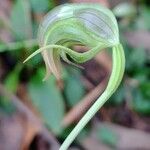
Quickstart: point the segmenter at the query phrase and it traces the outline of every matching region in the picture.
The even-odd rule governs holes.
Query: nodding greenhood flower
[[[60,56],[65,62],[71,63],[67,58],[66,54],[70,55],[71,58],[77,63],[81,63],[86,61],[94,57],[101,49],[115,45],[119,43],[118,28],[116,20],[112,13],[107,9],[103,7],[98,4],[68,4],[62,5],[57,7],[48,13],[45,17],[42,23],[40,24],[38,36],[39,41],[39,45],[41,48],[31,55],[27,60],[32,57],[37,53],[41,52],[45,62],[46,66],[47,73],[45,79],[48,77],[51,71],[59,80],[61,76],[60,69],[61,69]],[[88,46],[91,50],[82,54],[75,52],[69,48],[74,45],[83,45]]]
[[[117,88],[121,82],[124,71],[125,63],[124,52],[122,46],[119,41],[119,34],[117,22],[113,14],[109,9],[105,8],[99,4],[83,3],[78,4],[67,4],[59,6],[54,9],[47,14],[44,19],[39,28],[38,39],[40,48],[28,57],[25,61],[29,60],[31,58],[37,54],[42,53],[43,58],[45,62],[47,72],[45,78],[45,79],[49,76],[51,72],[55,75],[57,79],[61,79],[61,68],[60,57],[65,61],[71,64],[77,64],[85,62],[91,59],[98,53],[105,48],[112,48],[113,66],[112,71],[107,87],[103,93],[88,111],[73,130],[62,145],[60,150],[66,150],[74,139],[82,129],[106,101],[107,101]],[[86,46],[90,48],[90,50],[82,53],[77,52],[71,49],[75,45],[81,45]],[[67,58],[67,54],[73,59],[74,63]]]

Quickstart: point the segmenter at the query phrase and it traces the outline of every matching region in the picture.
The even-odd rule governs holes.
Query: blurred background
[[[121,42],[124,48],[126,57],[126,68],[124,77],[122,83],[116,92],[83,130],[73,143],[70,149],[77,150],[150,150],[150,1],[148,0],[86,0],[9,0],[0,0],[0,150],[58,150],[60,145],[86,111],[105,89],[111,70],[111,55],[107,50],[97,55],[95,59],[83,64],[84,69],[80,69],[70,65],[63,63],[63,74],[62,72],[63,83],[57,82],[54,76],[51,75],[47,81],[42,82],[45,72],[45,67],[41,56],[39,55],[24,65],[22,61],[39,47],[36,39],[38,26],[44,15],[56,6],[63,3],[70,2],[96,2],[109,8],[114,12],[119,24]],[[77,50],[83,51],[84,47],[77,47]]]

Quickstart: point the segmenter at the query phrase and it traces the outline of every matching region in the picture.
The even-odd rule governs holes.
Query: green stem
[[[115,91],[119,85],[120,83],[124,72],[125,62],[124,52],[122,47],[121,44],[119,44],[113,47],[113,66],[112,71],[109,82],[107,87],[103,93],[91,107],[87,112],[82,118],[72,131],[65,140],[63,144],[61,146],[59,150],[67,150],[70,145],[76,137],[85,126],[91,119],[96,113],[103,105],[111,96]]]

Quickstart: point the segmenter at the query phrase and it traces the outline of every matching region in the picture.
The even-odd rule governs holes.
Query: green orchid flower
[[[57,79],[61,79],[61,65],[60,58],[61,58],[68,63],[76,65],[87,61],[91,59],[105,48],[112,48],[112,56],[113,60],[112,71],[108,84],[105,90],[99,98],[95,102],[87,112],[82,118],[73,130],[68,136],[62,145],[59,150],[67,150],[68,148],[75,138],[89,121],[95,114],[111,96],[115,92],[119,85],[122,79],[124,73],[125,63],[124,51],[122,46],[119,40],[119,32],[117,22],[112,12],[108,9],[99,4],[83,3],[78,4],[69,4],[61,5],[57,7],[48,13],[45,17],[42,23],[40,24],[38,36],[40,48],[28,57],[25,61],[27,61],[37,54],[41,53],[45,62],[47,72],[44,79],[47,79],[51,72],[55,75]],[[81,45],[89,47],[90,50],[82,53],[77,52],[70,48],[76,45]],[[67,54],[72,58],[73,62],[68,59]]]

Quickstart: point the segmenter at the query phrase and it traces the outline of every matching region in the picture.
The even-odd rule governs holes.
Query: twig
[[[112,59],[110,55],[107,53],[109,52],[103,51],[102,52],[98,54],[95,58],[95,59],[97,62],[98,63],[105,68],[105,69],[107,73],[111,73],[112,67]]]
[[[85,76],[81,75],[81,79],[83,83],[83,84],[89,92],[91,90],[96,86],[92,85],[94,84],[90,82]]]
[[[44,126],[41,122],[39,118],[35,117],[37,116],[33,114],[29,108],[28,110],[28,107],[23,104],[19,99],[19,98],[14,95],[6,90],[4,86],[0,83],[0,95],[1,95],[10,99],[11,101],[12,99],[12,103],[17,107],[18,111],[19,111],[27,115],[29,121],[37,126],[41,131],[41,132],[44,136],[51,144],[51,150],[58,150],[59,148],[59,144],[58,142],[54,137]]]
[[[75,106],[70,110],[64,118],[62,124],[65,127],[69,126],[71,124],[76,121],[79,117],[83,115],[86,110],[90,107],[93,102],[94,104],[94,100],[101,94],[99,93],[102,93],[106,84],[105,85],[106,81],[107,80],[103,80],[101,83],[90,92]]]

